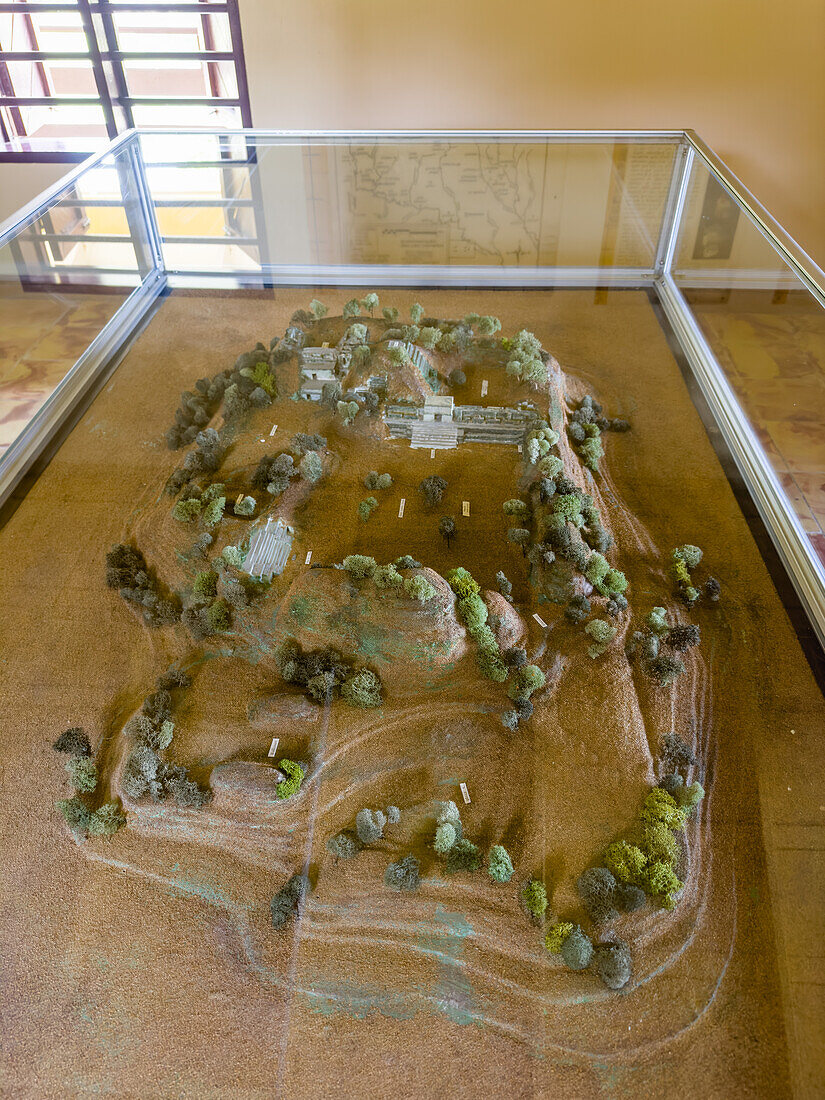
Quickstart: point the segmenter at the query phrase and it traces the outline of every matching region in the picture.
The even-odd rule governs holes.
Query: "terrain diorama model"
[[[73,792],[56,803],[82,850],[105,861],[121,830],[133,830],[145,845],[196,850],[213,868],[210,903],[232,914],[252,978],[286,987],[296,980],[319,1008],[343,1000],[364,1016],[375,1010],[410,1016],[428,1003],[458,1019],[484,1016],[523,1036],[529,999],[551,981],[559,997],[631,996],[656,955],[657,929],[686,907],[676,936],[690,937],[691,913],[702,904],[706,731],[685,717],[700,686],[702,623],[721,595],[701,549],[687,542],[669,550],[643,597],[627,579],[635,550],[613,533],[634,526],[607,478],[614,445],[632,449],[632,424],[609,415],[527,330],[505,334],[495,316],[428,317],[420,305],[384,308],[372,292],[332,317],[317,299],[293,316],[285,334],[241,352],[233,366],[193,382],[169,421],[170,477],[117,546],[100,548],[106,583],[157,638],[158,678],[117,737],[95,747],[94,732],[71,727],[56,738]],[[360,963],[334,988],[284,963],[306,934],[351,958],[352,943],[454,963],[461,952],[467,976],[419,986],[412,969],[393,986],[388,962],[381,998],[359,1000]],[[488,514],[490,538],[468,537],[469,516]]]

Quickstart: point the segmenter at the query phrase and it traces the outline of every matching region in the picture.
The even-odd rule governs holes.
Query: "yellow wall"
[[[825,266],[825,204],[822,200],[825,150],[825,0],[646,0],[240,0],[254,125],[261,127],[310,128],[694,128],[821,266]]]

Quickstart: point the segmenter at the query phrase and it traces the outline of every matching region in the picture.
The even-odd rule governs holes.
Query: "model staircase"
[[[458,430],[454,423],[450,422],[420,421],[413,425],[411,437],[411,448],[446,449],[457,447]]]

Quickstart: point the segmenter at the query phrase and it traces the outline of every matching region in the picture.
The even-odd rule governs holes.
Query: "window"
[[[234,128],[251,124],[237,0],[196,0],[192,2],[158,2],[154,0],[66,0],[57,4],[12,0],[0,3],[0,138],[17,149],[21,158],[38,159],[28,139],[48,139],[59,148],[53,159],[76,159],[71,152],[86,151],[129,127]]]

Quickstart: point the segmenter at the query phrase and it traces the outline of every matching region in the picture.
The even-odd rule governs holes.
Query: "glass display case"
[[[4,614],[6,781],[16,783],[6,857],[12,890],[9,1077],[20,1095],[121,1089],[130,1095],[333,1095],[367,1088],[431,1097],[442,1091],[445,1053],[457,1096],[665,1094],[817,1096],[825,1039],[821,997],[825,829],[820,778],[825,757],[825,276],[693,132],[126,132],[0,228],[0,593]],[[44,1019],[60,1020],[47,1058]]]

